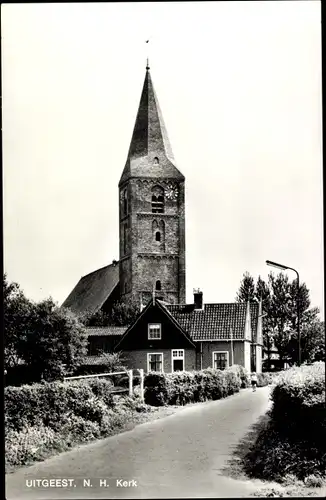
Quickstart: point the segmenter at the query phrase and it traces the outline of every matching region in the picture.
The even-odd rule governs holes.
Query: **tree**
[[[318,318],[319,310],[318,308],[313,308],[304,312],[301,322],[301,358],[302,362],[311,362],[325,360],[325,330],[324,323]],[[294,330],[290,341],[288,345],[288,356],[292,358],[294,361],[298,361],[298,338],[297,331]]]
[[[5,355],[5,369],[14,369],[20,364],[24,364],[36,380],[53,380],[73,371],[87,351],[87,340],[84,328],[75,315],[69,311],[60,308],[50,299],[35,303],[26,298],[18,284],[8,282],[5,274],[3,280],[4,304],[4,333]]]
[[[130,300],[127,302],[123,300],[119,300],[113,304],[110,311],[106,311],[100,310],[93,314],[88,314],[81,316],[82,322],[88,327],[96,326],[100,327],[109,326],[129,326],[134,322],[138,315],[140,311],[139,305],[134,300]]]
[[[250,302],[254,301],[255,295],[255,289],[254,278],[248,273],[250,272],[246,272],[243,274],[243,278],[240,284],[240,285],[239,289],[237,293],[236,300],[238,302],[246,302],[249,300]]]
[[[5,369],[16,367],[22,362],[22,355],[21,357],[23,343],[26,337],[26,334],[29,327],[29,321],[33,304],[24,295],[17,283],[9,283],[6,274],[3,274],[3,281],[4,317],[4,365]]]
[[[35,304],[30,321],[30,327],[27,333],[24,348],[24,357],[25,361],[38,375],[41,379],[48,380],[55,380],[73,372],[80,364],[83,358],[87,353],[87,340],[84,327],[73,313],[66,309],[58,307],[51,298]]]
[[[271,272],[268,277],[268,281],[266,284],[259,276],[253,292],[254,278],[247,272],[243,276],[237,296],[237,301],[241,302],[249,300],[253,300],[252,295],[258,300],[262,300],[262,307],[264,316],[263,325],[263,334],[264,344],[267,348],[268,357],[270,360],[270,351],[273,343],[277,349],[281,360],[290,357],[293,363],[298,361],[298,345],[297,336],[298,314],[298,302],[299,304],[300,324],[302,332],[302,340],[301,345],[304,341],[304,335],[311,340],[307,344],[311,345],[313,336],[318,337],[321,327],[317,327],[315,323],[306,328],[307,319],[316,316],[314,309],[309,310],[310,304],[309,291],[305,283],[301,283],[298,291],[298,283],[296,279],[290,282],[287,275],[280,273],[276,276]],[[322,348],[319,355],[322,356]]]

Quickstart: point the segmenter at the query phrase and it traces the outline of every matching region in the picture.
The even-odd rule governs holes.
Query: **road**
[[[269,400],[270,388],[259,388],[254,394],[250,389],[246,389],[235,395],[222,400],[187,407],[168,417],[140,425],[130,431],[90,444],[81,446],[35,465],[21,469],[14,473],[6,476],[6,500],[35,499],[134,498],[191,498],[198,497],[224,498],[247,497],[253,488],[252,482],[233,479],[224,475],[223,470],[235,447],[249,431],[251,426],[265,413],[270,404]],[[70,488],[59,482],[56,487],[39,487],[34,483],[29,487],[25,482],[44,478],[72,479]]]

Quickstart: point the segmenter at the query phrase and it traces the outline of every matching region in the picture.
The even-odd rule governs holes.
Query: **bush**
[[[112,384],[110,381],[101,379],[89,379],[89,380],[66,382],[68,383],[56,382],[47,382],[40,384],[26,385],[19,387],[6,387],[4,392],[5,408],[5,420],[6,428],[18,431],[27,426],[45,425],[57,429],[63,416],[67,414],[74,414],[92,421],[100,422],[106,407],[113,407]]]
[[[241,388],[245,388],[250,387],[250,375],[248,370],[241,365],[234,365],[229,369],[236,373],[236,375],[239,379],[241,384]]]
[[[184,405],[188,403],[205,401],[206,400],[216,400],[227,396],[239,391],[241,386],[241,376],[233,369],[228,369],[223,371],[210,368],[202,371],[186,372],[177,372],[169,374],[157,373],[150,373],[145,376],[144,384],[145,390],[145,402],[153,406],[172,405]]]
[[[273,409],[273,419],[280,433],[286,435],[295,439],[299,437],[301,441],[305,441],[310,442],[311,446],[315,446],[319,447],[320,443],[326,441],[325,400],[325,364],[322,362],[317,362],[309,366],[294,367],[281,375],[272,393]]]
[[[54,431],[50,428],[39,425],[40,426],[25,427],[18,431],[14,430],[10,430],[6,433],[5,446],[6,465],[14,466],[28,463],[29,461],[34,459],[45,449],[54,445],[56,438]]]
[[[31,386],[11,387],[5,388],[6,461],[8,466],[26,465],[30,460],[41,459],[53,450],[62,451],[76,444],[96,439],[110,435],[128,423],[134,420],[138,414],[152,411],[149,406],[141,402],[139,396],[113,396],[111,392],[112,386],[111,380],[93,379],[72,381],[65,383],[58,382],[35,384]]]
[[[326,443],[325,424],[325,363],[317,362],[310,366],[304,366],[292,368],[280,375],[272,392],[273,407],[270,413],[270,419],[267,426],[260,431],[253,447],[246,457],[246,470],[250,475],[264,479],[284,480],[284,473],[295,475],[297,479],[320,483],[319,477],[323,474],[325,475],[326,466],[325,441]]]
[[[101,436],[100,427],[100,423],[94,421],[90,421],[79,416],[75,415],[72,415],[67,418],[61,424],[60,434],[65,440],[67,444],[72,445],[81,442],[87,442],[92,440],[97,439]]]
[[[259,387],[263,387],[268,385],[272,383],[273,381],[273,376],[271,373],[267,372],[262,372],[264,373],[257,373],[257,386]]]

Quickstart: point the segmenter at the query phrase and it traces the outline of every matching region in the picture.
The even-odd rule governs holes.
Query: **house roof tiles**
[[[247,303],[228,303],[224,304],[204,304],[202,310],[195,309],[193,304],[185,305],[164,305],[185,331],[189,334],[192,339],[196,341],[201,341],[219,339],[230,339],[231,335],[233,339],[244,339]],[[252,304],[250,308],[252,323],[252,331],[254,332],[257,327],[258,308],[258,304]]]
[[[105,327],[87,327],[86,330],[86,335],[89,336],[111,336],[115,337],[115,336],[120,338],[125,332],[127,329],[127,327],[111,326],[107,326]]]

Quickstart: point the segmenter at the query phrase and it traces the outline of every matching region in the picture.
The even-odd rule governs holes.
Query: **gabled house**
[[[154,371],[174,372],[180,370],[188,371],[204,369],[210,367],[224,369],[233,364],[239,364],[251,371],[261,372],[262,364],[262,335],[261,304],[255,303],[203,304],[202,292],[195,292],[193,304],[183,305],[168,304],[154,298],[149,302],[132,325],[125,332],[115,346],[114,351],[122,351],[125,362],[129,369],[142,368],[145,372]]]

